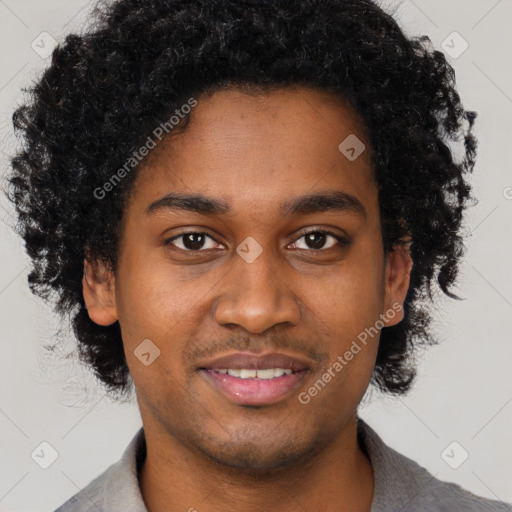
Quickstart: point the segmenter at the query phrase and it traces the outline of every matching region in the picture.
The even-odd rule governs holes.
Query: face
[[[262,95],[250,95],[237,90],[225,90],[199,97],[186,130],[155,149],[137,175],[125,213],[116,276],[99,263],[84,280],[84,295],[91,319],[104,326],[119,320],[129,369],[133,379],[144,425],[217,462],[239,468],[276,468],[307,458],[334,439],[353,416],[370,380],[377,353],[379,335],[369,336],[358,352],[352,348],[366,328],[395,325],[403,318],[396,305],[401,305],[407,293],[410,261],[407,253],[394,251],[385,257],[381,238],[378,195],[370,164],[370,146],[360,120],[348,104],[327,92],[301,88],[288,88]],[[357,158],[339,146],[349,136],[355,136],[367,147]],[[283,367],[288,372],[264,372],[254,375],[252,371]],[[205,197],[200,201],[178,199],[181,195]],[[387,314],[395,306],[393,316]]]

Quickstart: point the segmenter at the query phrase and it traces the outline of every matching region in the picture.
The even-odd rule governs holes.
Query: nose
[[[249,263],[237,255],[234,263],[235,267],[226,277],[225,284],[215,304],[215,318],[218,324],[223,326],[237,325],[252,333],[262,333],[278,324],[298,325],[301,315],[300,302],[295,296],[286,280],[285,272],[279,276],[271,267],[271,256],[264,251],[254,262]]]

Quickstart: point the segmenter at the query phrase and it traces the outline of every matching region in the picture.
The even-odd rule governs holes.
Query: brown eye
[[[301,249],[325,250],[333,248],[337,243],[342,246],[347,245],[348,241],[343,237],[327,231],[313,231],[303,234],[298,240],[304,239],[304,246],[298,246],[298,242],[293,243],[294,248]],[[325,246],[327,241],[329,245]]]
[[[182,250],[189,251],[196,251],[198,252],[205,249],[214,249],[217,243],[214,239],[205,233],[197,232],[191,232],[187,233],[183,233],[172,238],[166,241],[165,245],[171,244]],[[176,244],[175,241],[179,241]],[[207,246],[205,248],[205,242]]]

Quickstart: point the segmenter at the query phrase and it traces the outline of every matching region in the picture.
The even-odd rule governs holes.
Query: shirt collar
[[[146,444],[143,426],[138,431],[125,450],[120,460],[117,462],[109,473],[104,485],[102,499],[103,510],[123,510],[123,512],[147,512],[139,486],[139,474],[146,456]]]

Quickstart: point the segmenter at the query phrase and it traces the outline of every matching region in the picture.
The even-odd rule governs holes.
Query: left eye
[[[323,250],[330,249],[338,243],[341,245],[346,245],[346,240],[342,237],[329,232],[323,231],[312,231],[302,235],[298,240],[304,239],[307,246],[305,247],[299,247],[297,242],[294,243],[295,248],[302,249],[306,249]],[[328,238],[330,238],[332,243],[326,247],[323,246]]]

